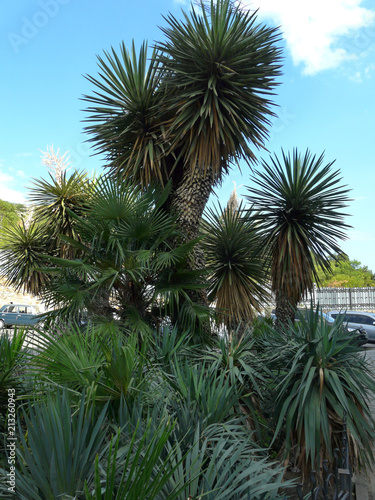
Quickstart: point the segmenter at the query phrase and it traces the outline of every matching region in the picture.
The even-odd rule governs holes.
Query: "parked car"
[[[350,328],[356,329],[360,327],[364,328],[367,334],[368,338],[368,342],[375,343],[375,313],[359,311],[342,311],[334,310],[329,312],[330,317],[336,318],[341,315],[345,315],[344,319],[344,323]]]
[[[0,330],[6,327],[17,326],[34,326],[42,320],[41,313],[38,307],[34,305],[12,304],[4,305],[0,308]]]
[[[370,337],[367,332],[363,325],[359,324],[353,324],[346,322],[343,323],[344,328],[349,332],[356,331],[356,340],[359,346],[366,344],[370,341]],[[333,325],[340,312],[336,311],[326,313],[320,310],[319,313],[327,324]],[[300,321],[301,316],[306,317],[307,312],[311,310],[307,308],[298,308],[295,314],[295,320],[296,322]],[[275,321],[276,317],[276,312],[275,308],[272,312],[271,316]],[[375,322],[375,314],[374,317]]]
[[[298,308],[295,313],[295,321],[300,321],[300,317],[302,316],[306,317],[307,311],[311,310],[307,308]],[[333,323],[334,319],[327,314],[320,310],[319,311],[319,315],[323,317],[328,323]],[[276,318],[276,309],[273,309],[271,313],[271,317],[275,322]]]

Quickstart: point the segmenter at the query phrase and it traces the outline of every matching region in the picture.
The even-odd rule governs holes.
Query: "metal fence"
[[[337,309],[341,310],[345,309],[350,310],[375,310],[375,287],[359,288],[320,288],[314,287],[313,292],[308,294],[306,298],[301,303],[308,307],[312,302],[315,307],[319,303],[320,307],[325,310]]]
[[[322,475],[323,480],[320,485],[317,479],[318,474],[315,470],[311,472],[310,476],[311,488],[309,493],[303,492],[303,485],[301,482],[296,488],[297,496],[299,500],[352,500],[353,483],[352,480],[352,469],[349,456],[349,446],[346,423],[346,418],[345,418],[342,431],[342,446],[341,450],[337,449],[334,450],[334,462],[332,471],[329,470],[327,460],[323,460]]]

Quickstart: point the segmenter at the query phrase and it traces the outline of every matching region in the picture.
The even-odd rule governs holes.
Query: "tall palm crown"
[[[255,171],[252,179],[257,187],[251,187],[247,199],[252,205],[250,217],[260,225],[265,251],[271,255],[271,270],[272,288],[276,295],[276,300],[286,299],[293,308],[307,291],[313,289],[313,281],[319,281],[315,268],[316,263],[329,272],[331,264],[329,258],[333,258],[342,253],[337,241],[346,239],[345,230],[350,227],[343,221],[346,215],[340,210],[347,206],[349,189],[339,185],[341,178],[338,170],[332,171],[332,162],[323,166],[324,155],[317,158],[307,150],[303,156],[295,149],[292,154],[282,153],[282,161],[274,154],[269,163],[262,161],[263,171]],[[288,314],[293,319],[295,314],[292,309]]]
[[[241,157],[248,161],[253,160],[254,155],[248,144],[249,140],[255,147],[262,147],[267,134],[268,116],[273,114],[270,109],[271,102],[267,99],[275,86],[274,79],[278,74],[280,54],[274,43],[279,39],[277,30],[256,24],[256,13],[242,10],[227,0],[220,0],[216,3],[211,1],[208,9],[201,2],[202,12],[200,16],[193,10],[190,16],[184,14],[184,22],[179,22],[171,14],[167,19],[168,27],[162,29],[167,41],[159,43],[160,53],[159,58],[166,73],[161,86],[166,92],[165,106],[174,114],[169,129],[174,146],[181,149],[184,160],[192,169],[212,167],[214,175],[220,178],[223,172],[227,171],[228,163]]]
[[[106,55],[106,61],[99,57],[100,79],[88,77],[97,89],[93,94],[83,98],[90,103],[87,131],[98,152],[106,155],[110,172],[124,179],[128,178],[147,187],[151,181],[157,180],[163,184],[172,178],[174,188],[171,193],[171,204],[180,213],[185,212],[189,203],[200,208],[191,213],[191,224],[198,224],[212,187],[228,169],[230,164],[243,158],[250,163],[255,157],[251,146],[262,147],[267,136],[268,118],[273,115],[270,98],[279,72],[280,51],[276,46],[279,36],[277,29],[256,24],[256,14],[241,9],[228,0],[211,1],[208,6],[202,0],[200,14],[194,9],[180,21],[169,15],[166,19],[167,27],[162,28],[166,41],[157,44],[149,62],[147,58],[147,45],[143,43],[138,58],[133,44],[130,54],[122,43],[120,56],[114,50]],[[206,187],[200,190],[195,189],[205,183]],[[177,190],[183,186],[184,194]]]
[[[225,324],[229,329],[237,327],[241,322],[243,326],[254,319],[254,313],[261,309],[261,305],[268,298],[266,264],[262,255],[260,247],[259,228],[248,218],[245,207],[232,195],[225,210],[207,210],[202,223],[202,231],[205,237],[202,244],[211,273],[209,280],[208,296],[211,302],[215,302],[218,315],[219,322]]]
[[[74,255],[61,240],[61,235],[77,240],[81,239],[75,227],[76,223],[71,213],[80,215],[85,207],[92,188],[92,183],[85,172],[74,171],[70,176],[64,169],[56,178],[49,173],[49,179],[34,179],[33,186],[30,190],[29,198],[33,205],[35,210],[34,215],[35,219],[39,221],[50,238],[50,251],[58,251],[62,257],[70,258]]]

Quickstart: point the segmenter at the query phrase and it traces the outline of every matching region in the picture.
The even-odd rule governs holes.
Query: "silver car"
[[[366,330],[368,338],[368,342],[375,343],[375,313],[359,311],[343,311],[333,310],[328,313],[331,317],[336,318],[340,315],[345,315],[344,321],[348,326],[350,328],[355,328],[362,327]]]

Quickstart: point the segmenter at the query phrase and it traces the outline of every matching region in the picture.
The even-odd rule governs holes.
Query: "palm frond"
[[[163,71],[154,49],[150,59],[147,58],[147,44],[143,43],[137,56],[134,41],[130,53],[122,42],[119,55],[113,50],[105,53],[105,59],[98,57],[100,70],[100,80],[87,75],[87,79],[98,89],[90,96],[84,96],[84,100],[92,104],[87,110],[91,114],[85,121],[89,123],[85,130],[91,135],[90,142],[94,142],[97,152],[106,154],[111,173],[122,178],[131,178],[136,183],[147,185],[156,180],[162,184],[166,183],[168,167],[166,157],[168,143],[165,139],[163,109],[163,94],[159,89]]]
[[[267,278],[265,260],[261,253],[259,233],[258,227],[248,219],[241,203],[238,207],[229,206],[225,209],[208,209],[202,224],[202,230],[204,237],[202,244],[207,257],[207,265],[210,272],[209,287],[209,299],[214,302],[219,313],[219,321],[223,322],[228,326],[240,322],[247,323],[253,319],[255,311],[259,310],[269,295],[267,288]]]
[[[346,239],[346,230],[351,227],[343,221],[347,215],[342,211],[350,200],[348,196],[349,189],[345,186],[339,185],[341,179],[339,170],[332,171],[332,162],[324,165],[324,155],[317,157],[307,150],[303,156],[296,148],[291,155],[282,152],[282,160],[275,155],[270,157],[270,162],[262,161],[263,171],[255,171],[252,180],[255,185],[250,187],[247,199],[252,205],[249,216],[259,226],[264,248],[272,256],[271,274],[273,291],[283,291],[290,300],[296,304],[307,290],[312,289],[314,277],[317,282],[318,278],[315,268],[316,263],[328,272],[331,260],[341,253],[338,241]]]

